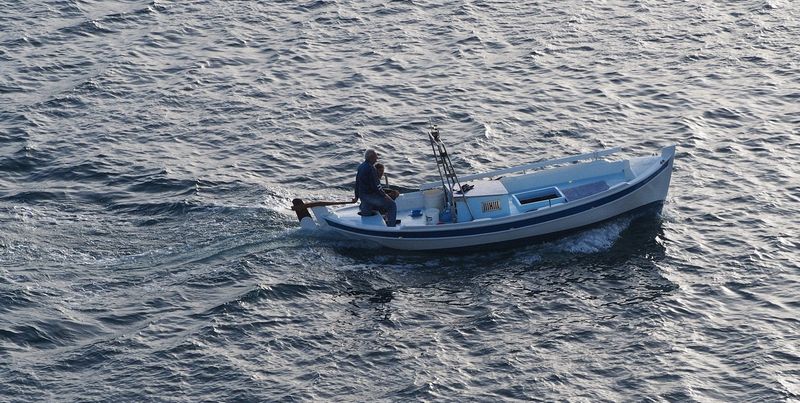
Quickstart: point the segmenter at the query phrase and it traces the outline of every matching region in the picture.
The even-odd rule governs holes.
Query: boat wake
[[[610,250],[621,236],[624,231],[629,228],[636,216],[626,216],[618,218],[594,228],[589,229],[573,235],[568,236],[553,242],[550,246],[553,252],[566,252],[576,254],[593,254]]]

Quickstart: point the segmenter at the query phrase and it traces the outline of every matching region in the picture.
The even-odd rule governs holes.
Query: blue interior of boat
[[[616,162],[612,163],[599,161],[591,164],[591,169],[584,169],[577,176],[572,165],[532,174],[506,177],[500,180],[476,180],[468,183],[477,187],[467,193],[470,207],[465,209],[464,202],[457,199],[459,205],[458,222],[479,221],[556,207],[601,193],[630,180],[634,176],[626,162]],[[398,219],[402,220],[401,227],[426,226],[425,215],[412,216],[412,211],[424,209],[422,192],[413,192],[402,195],[398,200]],[[385,226],[381,215],[365,217],[352,217],[365,225]],[[341,209],[340,218],[348,217],[348,209]],[[448,220],[437,224],[446,225],[452,223]]]

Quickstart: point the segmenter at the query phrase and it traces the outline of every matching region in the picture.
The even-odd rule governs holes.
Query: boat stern
[[[320,228],[327,227],[328,225],[324,218],[332,213],[326,206],[315,203],[305,204],[302,199],[297,198],[292,200],[292,205],[291,210],[295,211],[300,224],[300,227],[305,230],[314,230]]]

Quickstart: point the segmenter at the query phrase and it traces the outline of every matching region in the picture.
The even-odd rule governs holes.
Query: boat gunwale
[[[586,160],[598,161],[600,158],[620,152],[622,150],[619,146],[607,149],[581,154],[565,157],[546,160],[499,169],[476,174],[467,175],[459,178],[463,182],[495,176],[529,170],[534,170],[555,165],[565,164],[578,162]],[[441,181],[433,181],[419,185],[420,191],[436,188],[441,185]]]

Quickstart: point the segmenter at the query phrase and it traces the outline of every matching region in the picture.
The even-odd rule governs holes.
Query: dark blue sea
[[[129,0],[0,0],[0,401],[540,401],[775,402],[800,400],[800,6],[794,0],[686,1],[317,0],[313,1]],[[632,215],[549,242],[472,253],[432,254],[399,253],[299,231],[290,201],[350,199],[355,172],[366,148],[377,148],[394,185],[408,189],[438,177],[424,131],[430,119],[439,125],[458,173],[466,174],[620,145],[628,156],[654,153],[661,145],[678,144],[670,193],[661,211]]]

